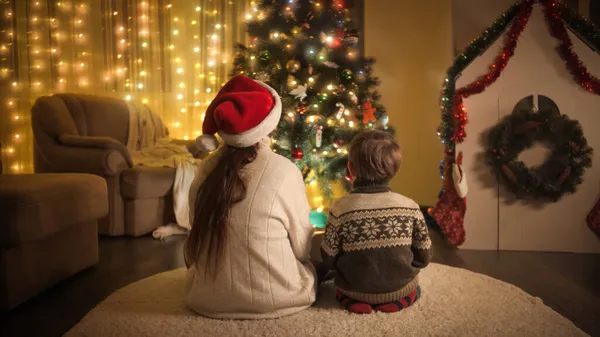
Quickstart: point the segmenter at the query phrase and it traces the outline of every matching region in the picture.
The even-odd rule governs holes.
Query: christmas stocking
[[[446,172],[445,177],[446,180],[443,192],[436,205],[431,211],[431,215],[440,227],[448,239],[450,243],[456,246],[460,246],[465,241],[464,218],[466,211],[466,196],[468,191],[467,178],[465,173],[462,169],[462,151],[458,156],[455,163],[453,158],[448,158],[453,162],[450,167],[452,172]],[[451,174],[452,178],[449,178],[448,174]]]
[[[594,231],[600,238],[600,200],[599,200],[588,215],[586,220],[587,220],[588,225],[592,231]]]

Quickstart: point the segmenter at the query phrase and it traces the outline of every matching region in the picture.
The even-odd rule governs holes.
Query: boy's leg
[[[373,310],[372,306],[367,303],[356,301],[348,297],[336,289],[336,297],[341,306],[345,309],[353,313],[362,314],[370,314]]]
[[[415,290],[408,295],[401,299],[397,301],[390,303],[375,305],[374,308],[376,311],[387,312],[389,313],[394,312],[398,312],[406,308],[411,306],[420,298],[421,294],[421,289],[419,285]]]

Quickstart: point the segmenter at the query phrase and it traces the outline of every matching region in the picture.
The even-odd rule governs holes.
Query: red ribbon
[[[506,40],[502,51],[497,57],[490,67],[490,72],[481,76],[473,82],[457,90],[454,95],[453,114],[455,118],[454,136],[450,138],[457,143],[462,143],[466,136],[466,125],[468,122],[468,117],[463,104],[463,99],[482,92],[497,80],[514,54],[519,37],[524,30],[529,20],[533,6],[533,0],[529,0],[524,2],[522,7],[519,12],[506,36]]]

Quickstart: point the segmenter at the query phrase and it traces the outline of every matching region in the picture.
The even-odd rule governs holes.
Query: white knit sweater
[[[316,272],[309,259],[313,229],[309,221],[310,210],[301,173],[295,165],[287,159],[272,152],[267,139],[261,142],[257,158],[243,169],[248,188],[245,200],[233,206],[230,216],[228,239],[219,271],[215,280],[204,276],[203,265],[191,266],[187,273],[187,304],[192,310],[207,317],[229,319],[250,319],[275,318],[295,313],[312,306],[316,295]],[[218,152],[206,161],[190,190],[190,215],[194,215],[194,202],[199,188],[220,157]]]

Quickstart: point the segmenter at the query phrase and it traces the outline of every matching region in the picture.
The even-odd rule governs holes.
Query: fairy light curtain
[[[2,80],[0,95],[0,131],[4,172],[16,173],[33,172],[33,139],[30,126],[30,108],[37,97],[60,92],[82,93],[117,97],[146,104],[162,117],[169,127],[172,137],[186,139],[199,135],[204,112],[214,95],[229,77],[235,42],[246,42],[245,19],[251,16],[251,1],[241,0],[0,0],[0,73]]]

